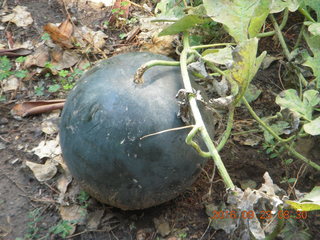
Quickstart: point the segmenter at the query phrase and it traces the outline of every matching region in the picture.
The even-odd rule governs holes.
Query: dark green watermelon
[[[66,102],[61,118],[60,133],[61,145],[64,159],[73,176],[77,179],[86,191],[101,202],[126,210],[142,209],[163,203],[175,197],[182,192],[194,182],[200,171],[199,166],[204,164],[205,159],[200,157],[194,149],[185,143],[185,139],[190,129],[168,132],[139,140],[142,136],[164,130],[184,126],[182,122],[177,116],[179,108],[175,97],[179,89],[183,88],[180,67],[157,66],[150,69],[144,74],[145,83],[137,85],[133,81],[133,76],[137,69],[145,62],[156,59],[163,60],[172,60],[160,55],[139,52],[119,55],[103,61],[85,74],[70,93]]]

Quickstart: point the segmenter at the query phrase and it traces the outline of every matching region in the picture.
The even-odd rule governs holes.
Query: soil
[[[33,234],[32,239],[62,239],[56,235],[48,233],[50,228],[57,225],[61,219],[57,199],[57,179],[62,173],[61,169],[54,179],[42,183],[38,182],[24,162],[29,161],[45,163],[30,151],[44,140],[54,139],[56,135],[48,136],[41,131],[41,126],[46,114],[17,119],[9,113],[16,101],[29,100],[28,91],[21,91],[10,96],[8,102],[0,102],[0,238],[5,240],[26,239],[26,234]],[[115,239],[125,240],[134,239],[156,239],[160,236],[153,220],[163,218],[170,227],[170,240],[181,239],[226,239],[227,235],[222,231],[209,227],[209,221],[205,209],[205,204],[224,201],[225,191],[224,185],[217,172],[211,183],[206,174],[212,175],[213,165],[212,161],[208,161],[207,165],[195,183],[180,196],[171,201],[149,209],[137,211],[124,211],[102,204],[91,198],[87,202],[87,210],[89,214],[104,211],[99,227],[95,230],[89,231],[84,224],[78,226],[71,239],[87,240],[92,239],[98,240]],[[259,144],[255,146],[246,146],[231,137],[225,147],[221,152],[221,156],[232,179],[237,186],[241,186],[246,180],[253,180],[259,187],[263,181],[263,173],[268,172],[275,183],[289,193],[292,189],[292,184],[283,181],[284,178],[298,178],[295,188],[303,192],[308,192],[316,185],[320,185],[320,174],[298,161],[287,167],[283,162],[283,157],[270,158]],[[43,33],[42,26],[49,22],[54,23],[60,22],[66,17],[64,6],[56,0],[15,0],[8,3],[9,8],[18,5],[27,6],[33,17],[34,21],[31,27],[24,29],[18,28],[11,24],[8,28],[16,39],[22,42],[35,38],[39,39]],[[278,93],[281,89],[278,76],[279,62],[275,62],[266,70],[260,71],[253,82],[264,91],[252,105],[261,117],[276,113],[279,109],[274,103],[274,93]],[[73,11],[82,25],[95,26],[98,30],[104,21],[109,18],[110,10],[99,15],[86,9],[81,12]],[[299,222],[299,226],[308,226],[309,232],[313,239],[319,234],[320,224],[319,218],[314,212],[304,221]],[[247,126],[252,120],[250,114],[242,107],[238,107],[236,113],[235,125]],[[320,164],[319,155],[319,150],[315,147],[308,150],[312,160]],[[123,44],[118,36],[118,30],[108,32],[115,43]],[[269,47],[273,40],[269,38],[264,40]],[[77,188],[77,183],[73,181],[70,188]],[[35,210],[40,211],[36,217],[31,217]],[[281,54],[280,50],[272,49],[272,53]],[[47,95],[42,98],[53,98],[55,95]],[[29,89],[33,89],[35,82],[31,82]],[[320,140],[312,144],[317,147]],[[207,194],[211,187],[211,195]],[[0,7],[4,3],[0,1]]]

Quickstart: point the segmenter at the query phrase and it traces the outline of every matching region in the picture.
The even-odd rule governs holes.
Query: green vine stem
[[[197,143],[193,141],[193,138],[198,131],[199,131],[199,127],[193,127],[193,128],[189,133],[186,139],[186,143],[189,145],[191,145],[199,154],[201,156],[206,158],[211,157],[211,154],[208,152],[203,152]]]
[[[250,105],[244,97],[243,96],[242,100],[245,105],[255,120],[266,130],[277,140],[281,143],[282,143],[285,148],[295,157],[303,161],[319,171],[320,171],[320,166],[312,161],[308,159],[299,153],[291,146],[286,143],[290,141],[294,138],[283,139],[276,134],[262,119],[258,117],[258,116],[251,107]]]
[[[316,22],[311,16],[308,11],[307,11],[303,8],[300,7],[298,10],[300,13],[304,15],[306,19],[312,22]]]
[[[189,94],[189,101],[192,113],[195,120],[195,128],[197,129],[191,131],[193,135],[198,131],[200,131],[202,137],[208,149],[210,154],[213,159],[222,178],[225,183],[227,188],[234,189],[235,187],[222,161],[220,156],[211,139],[208,133],[200,113],[194,94]],[[188,72],[187,65],[187,61],[188,53],[191,51],[189,41],[189,35],[185,32],[183,35],[183,45],[184,47],[181,53],[180,58],[180,65],[182,77],[184,85],[186,92],[191,93],[193,92],[193,88],[192,88]]]
[[[301,42],[303,35],[303,33],[305,29],[305,25],[303,24],[301,28],[296,42],[294,46],[294,49],[298,48]]]
[[[140,67],[139,67],[134,76],[134,82],[137,84],[142,84],[144,81],[142,77],[145,72],[150,68],[156,66],[179,66],[180,64],[180,62],[178,61],[169,61],[157,60],[153,60],[144,64]]]
[[[286,8],[284,12],[283,18],[281,23],[279,27],[280,30],[282,30],[285,26],[287,22],[289,13],[288,9]],[[265,32],[257,34],[257,36],[258,38],[267,37],[273,36],[276,32],[277,31],[268,31],[270,32]]]
[[[277,23],[275,18],[274,18],[273,14],[270,14],[269,17],[271,21],[274,26],[276,34],[279,40],[284,52],[285,56],[290,63],[292,59],[292,57],[286,44],[280,28],[279,27],[278,23]],[[296,65],[295,64],[291,64],[292,68],[296,71],[297,75],[299,76],[300,71]],[[306,86],[307,86],[308,83],[301,74],[302,78],[299,78],[299,80],[301,80],[303,85]]]
[[[291,61],[292,57],[291,56],[288,48],[286,44],[280,28],[276,20],[273,15],[274,14],[270,14],[269,17],[275,29],[275,32],[278,38],[283,49],[285,55],[288,61]]]
[[[232,102],[232,104],[229,108],[229,113],[227,125],[226,129],[223,134],[221,139],[217,147],[217,151],[221,151],[224,146],[229,138],[230,136],[233,125],[234,119],[235,106]]]
[[[236,43],[215,43],[215,44],[199,45],[190,47],[190,49],[194,50],[206,48],[216,47],[225,46],[229,46],[236,45]]]

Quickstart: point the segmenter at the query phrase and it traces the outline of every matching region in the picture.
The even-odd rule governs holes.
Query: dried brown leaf
[[[59,45],[66,48],[72,48],[74,47],[71,40],[71,36],[73,32],[73,26],[69,19],[67,19],[57,27],[55,24],[51,23],[46,24],[43,28],[45,32],[47,32],[50,36],[54,43],[59,44]]]
[[[33,52],[32,51],[28,49],[22,48],[18,48],[14,49],[0,49],[0,56],[24,56],[28,55]]]
[[[12,115],[17,116],[25,117],[31,115],[43,113],[58,109],[62,109],[64,105],[65,100],[63,99],[59,99],[57,100],[48,100],[24,102],[19,104],[17,104],[12,108],[11,113]]]

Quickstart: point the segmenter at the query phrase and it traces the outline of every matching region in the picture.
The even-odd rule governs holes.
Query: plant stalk
[[[261,118],[259,118],[245,98],[243,96],[242,100],[245,105],[254,119],[278,141],[283,144],[283,145],[292,155],[308,164],[312,167],[320,171],[320,166],[312,161],[308,159],[299,153],[291,146],[286,143],[292,140],[292,138],[284,139],[283,139],[276,134]]]
[[[196,128],[200,131],[202,137],[216,165],[221,176],[227,187],[227,188],[234,189],[235,187],[222,161],[220,156],[211,139],[208,133],[200,113],[194,94],[189,94],[189,101],[190,105],[195,121]],[[187,67],[187,58],[190,51],[189,37],[188,33],[185,32],[183,36],[183,44],[184,48],[180,56],[180,62],[181,72],[185,89],[189,93],[193,93],[193,89],[191,85]]]
[[[283,18],[281,23],[279,27],[280,30],[282,30],[285,26],[287,22],[289,13],[288,9],[286,8],[284,12]],[[266,32],[260,33],[256,36],[259,38],[266,37],[268,37],[272,36],[277,32],[273,30],[273,31]]]
[[[280,28],[276,20],[273,15],[274,14],[270,14],[269,17],[275,29],[276,34],[278,38],[283,49],[285,55],[288,61],[291,61],[292,57],[291,56],[288,48],[286,43],[285,42],[285,41]]]

